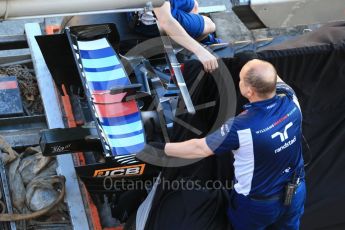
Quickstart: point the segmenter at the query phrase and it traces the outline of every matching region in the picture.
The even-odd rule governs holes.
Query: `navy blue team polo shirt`
[[[269,197],[274,195],[281,194],[287,182],[291,180],[294,172],[303,168],[303,163],[301,140],[301,135],[302,117],[297,98],[293,90],[286,83],[277,83],[277,95],[270,99],[252,103],[245,105],[245,111],[236,117],[229,120],[217,131],[206,137],[207,144],[214,153],[218,154],[232,151],[234,155],[235,183],[234,188],[237,193],[247,196]]]

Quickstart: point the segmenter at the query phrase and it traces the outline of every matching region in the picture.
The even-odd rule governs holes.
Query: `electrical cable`
[[[304,162],[304,167],[308,167],[312,160],[312,153],[311,153],[309,144],[307,140],[303,134],[302,133],[302,138],[306,148],[307,149],[305,153],[308,153],[309,157],[307,162],[305,164]]]

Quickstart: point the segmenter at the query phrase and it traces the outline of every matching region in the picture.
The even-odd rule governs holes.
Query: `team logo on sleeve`
[[[221,135],[224,136],[228,133],[230,132],[228,124],[224,124],[223,126],[222,124],[221,131]]]

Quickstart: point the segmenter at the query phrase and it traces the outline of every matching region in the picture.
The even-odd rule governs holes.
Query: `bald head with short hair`
[[[243,78],[244,82],[248,85],[256,92],[259,97],[265,98],[275,93],[276,89],[277,78],[277,74],[276,70],[272,64],[268,62],[257,59],[253,59],[245,64],[242,69],[240,74],[243,74]]]

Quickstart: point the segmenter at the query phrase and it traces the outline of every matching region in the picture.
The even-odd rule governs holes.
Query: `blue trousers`
[[[173,17],[177,20],[190,36],[196,39],[200,37],[202,34],[204,30],[205,24],[204,19],[201,15],[192,13],[189,12],[194,8],[194,0],[170,0],[171,6],[171,12]]]
[[[283,201],[279,199],[275,200],[255,200],[234,192],[231,197],[231,205],[228,211],[228,216],[232,225],[235,230],[299,230],[300,219],[304,211],[304,204],[306,197],[306,189],[305,182],[301,182],[297,189],[294,197],[290,206],[284,206]]]

